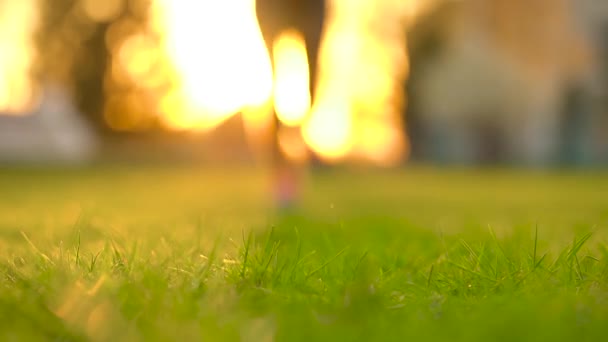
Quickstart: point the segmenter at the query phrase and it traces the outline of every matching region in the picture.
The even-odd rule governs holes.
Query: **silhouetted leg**
[[[318,79],[319,53],[324,29],[325,17],[325,1],[321,0],[310,0],[305,3],[307,3],[307,8],[302,10],[305,14],[298,18],[296,27],[304,36],[307,49],[307,57],[309,62],[310,92],[314,103],[315,95],[315,88]]]
[[[272,60],[272,54],[273,44],[280,34],[289,29],[296,29],[302,33],[306,44],[309,63],[310,88],[311,96],[314,102],[315,93],[314,89],[317,81],[317,73],[318,55],[324,19],[325,5],[323,0],[305,0],[293,1],[271,0],[257,0],[256,5],[256,10],[259,23],[266,45]],[[290,208],[296,200],[299,189],[298,170],[281,152],[278,139],[278,132],[280,125],[275,114],[274,129],[272,133],[272,160],[274,172],[275,199],[280,208]]]

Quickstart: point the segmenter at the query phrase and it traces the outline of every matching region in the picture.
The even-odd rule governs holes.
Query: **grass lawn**
[[[83,169],[0,169],[0,340],[105,340],[152,341],[231,340],[254,341],[291,340],[376,340],[460,340],[509,341],[530,340],[601,341],[608,338],[608,173],[572,171],[442,170],[417,168],[389,171],[324,171],[307,177],[301,207],[289,213],[276,214],[268,203],[267,180],[261,170],[108,165]]]

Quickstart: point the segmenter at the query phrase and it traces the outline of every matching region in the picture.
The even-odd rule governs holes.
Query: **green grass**
[[[390,171],[325,171],[308,176],[301,206],[289,213],[275,214],[267,198],[268,183],[262,170],[210,169],[191,167],[98,166],[85,169],[0,169],[0,340],[127,340],[131,341],[214,340],[268,341],[273,340],[450,340],[595,340],[604,340],[608,334],[608,175],[603,172],[409,169]]]

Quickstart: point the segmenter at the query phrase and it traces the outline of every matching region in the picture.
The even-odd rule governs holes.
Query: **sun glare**
[[[411,21],[423,7],[418,0],[328,0],[329,9],[319,59],[315,104],[311,100],[308,53],[304,37],[300,32],[288,29],[270,44],[265,44],[256,17],[255,0],[151,0],[146,22],[139,22],[120,15],[130,5],[122,0],[101,2],[82,0],[82,9],[90,20],[110,23],[105,37],[111,60],[103,83],[106,91],[105,120],[115,130],[140,130],[150,126],[155,120],[174,130],[211,130],[235,114],[242,114],[247,135],[269,134],[269,113],[274,112],[281,123],[291,130],[280,139],[285,150],[300,152],[307,149],[327,160],[362,159],[384,164],[395,162],[407,153],[407,142],[401,127],[405,101],[402,86],[408,72],[408,58],[405,47],[405,21]],[[0,113],[31,113],[36,88],[31,73],[35,55],[33,37],[38,22],[39,0],[0,1]],[[266,45],[273,45],[272,51],[267,51]],[[301,141],[294,138],[299,131]]]
[[[369,0],[331,0],[332,14],[327,29],[320,65],[321,70],[318,101],[314,104],[310,118],[304,125],[304,136],[307,143],[316,154],[331,160],[339,160],[350,157],[371,161],[378,164],[387,165],[398,162],[407,150],[401,120],[403,113],[404,94],[402,85],[407,75],[408,61],[405,47],[404,20],[412,11],[411,6],[403,6],[403,2],[392,0],[375,1]]]
[[[270,54],[266,49],[255,15],[255,0],[211,1],[155,0],[152,10],[152,24],[161,37],[161,48],[173,70],[171,88],[163,95],[159,105],[160,118],[172,129],[211,129],[233,115],[243,113],[246,129],[253,130],[247,134],[253,136],[264,130],[269,103],[273,103],[278,120],[287,127],[300,128],[303,141],[314,153],[327,160],[340,160],[353,157],[385,165],[398,161],[407,149],[401,123],[403,97],[402,84],[407,74],[407,64],[403,20],[415,16],[414,1],[406,1],[384,0],[377,2],[370,0],[329,0],[330,11],[320,58],[320,71],[316,102],[311,104],[309,65],[303,36],[295,30],[288,30],[278,37]],[[139,61],[128,68],[132,74],[141,74],[148,66],[144,47],[142,53],[133,53]],[[274,59],[274,71],[270,62],[269,53]],[[134,41],[145,47],[145,41]],[[279,141],[296,141],[284,138]]]
[[[199,1],[179,0],[156,0],[152,13],[153,22],[161,28],[163,47],[175,70],[175,75],[172,88],[163,100],[162,115],[169,126],[179,128],[211,128],[247,107],[263,105],[272,95],[272,74],[270,61],[255,17],[255,0],[238,0],[226,1],[204,0]]]
[[[0,113],[17,114],[28,112],[34,98],[34,82],[31,76],[31,71],[35,56],[34,49],[33,37],[38,17],[38,0],[22,0],[18,1],[0,0]]]
[[[300,33],[294,30],[288,30],[278,37],[273,47],[274,67],[274,103],[277,116],[280,121],[288,126],[297,126],[301,125],[310,109],[311,103],[309,67],[304,39]]]

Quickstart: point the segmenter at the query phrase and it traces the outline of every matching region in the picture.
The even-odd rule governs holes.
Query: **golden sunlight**
[[[18,1],[0,0],[0,113],[18,114],[28,112],[34,99],[34,82],[31,75],[31,69],[35,58],[33,38],[38,16],[38,0],[22,0]]]
[[[156,0],[152,9],[152,18],[162,35],[163,46],[175,70],[174,85],[162,102],[161,112],[165,121],[170,127],[182,129],[187,128],[209,129],[214,127],[229,117],[249,107],[262,105],[269,100],[272,94],[272,72],[269,58],[256,19],[253,0],[216,1],[212,0],[191,1],[187,0]]]
[[[273,45],[274,75],[274,103],[277,116],[282,123],[288,126],[297,126],[301,125],[310,109],[311,101],[309,71],[305,41],[301,34],[294,30],[288,30],[279,36]]]
[[[368,0],[331,0],[332,15],[329,21],[320,62],[321,69],[318,101],[314,104],[310,119],[304,125],[304,136],[307,143],[315,153],[331,161],[352,158],[362,159],[385,165],[398,162],[406,151],[405,137],[401,126],[402,106],[404,94],[402,85],[407,75],[408,67],[404,21],[412,15],[412,6],[404,6],[402,2],[391,0],[376,1]]]
[[[160,53],[169,63],[170,88],[161,93],[157,110],[162,121],[171,129],[205,130],[214,128],[232,115],[242,112],[248,136],[267,131],[269,107],[273,105],[279,121],[285,126],[298,129],[280,139],[283,150],[302,151],[301,147],[285,149],[293,145],[292,133],[299,131],[306,147],[325,160],[361,159],[385,165],[397,162],[408,152],[401,118],[405,101],[403,87],[408,71],[405,31],[406,24],[414,18],[418,9],[416,0],[397,1],[393,0],[329,0],[330,12],[320,53],[319,72],[315,103],[311,103],[309,68],[304,37],[297,31],[287,30],[273,43],[274,71],[256,19],[255,0],[214,1],[154,0],[151,10],[151,27],[160,37]],[[143,38],[133,37],[124,43],[126,74],[141,80],[154,64],[152,46]]]
[[[323,91],[319,97],[319,101],[315,104],[312,114],[310,118],[303,127],[303,132],[304,140],[311,149],[321,157],[329,161],[335,161],[346,157],[351,151],[353,142],[352,113],[348,97],[336,87],[329,91]]]

